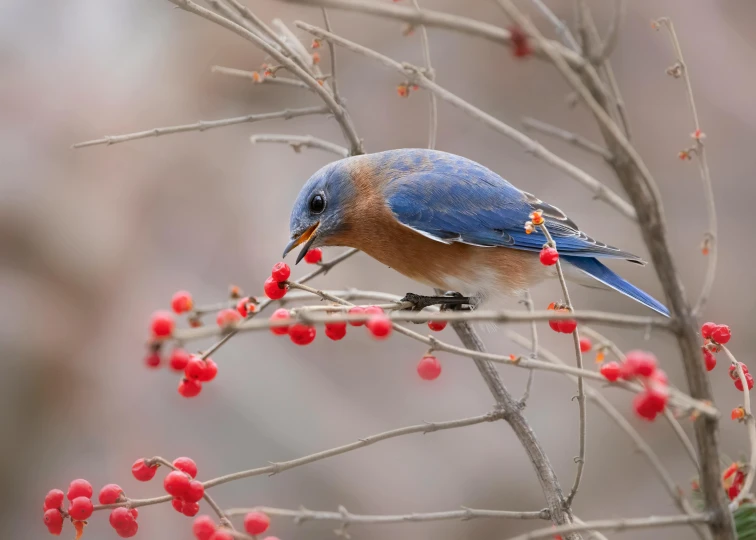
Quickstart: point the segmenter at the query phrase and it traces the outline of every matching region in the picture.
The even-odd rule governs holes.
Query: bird
[[[585,285],[612,289],[667,317],[670,313],[664,305],[605,266],[599,259],[622,259],[640,265],[646,264],[640,257],[598,241],[585,233],[560,209],[516,187],[496,173],[471,159],[443,151],[424,149],[395,149],[377,153],[352,156],[328,164],[311,176],[297,196],[290,217],[290,240],[284,251],[284,257],[297,246],[302,246],[297,258],[297,264],[311,248],[323,246],[346,246],[359,249],[378,261],[417,282],[438,289],[455,292],[480,301],[499,296],[516,296],[557,275],[555,267],[542,264],[538,256],[548,241],[539,226],[526,233],[526,223],[535,213],[540,215],[555,244],[566,279]]]

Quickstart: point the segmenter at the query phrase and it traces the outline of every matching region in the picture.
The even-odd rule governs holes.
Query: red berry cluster
[[[561,333],[570,334],[574,332],[577,326],[577,321],[570,319],[565,319],[563,320],[550,320],[549,323],[550,328],[556,332]],[[548,305],[547,309],[556,311],[569,313],[570,311],[566,305],[559,303],[553,302]]]
[[[204,495],[204,488],[203,484],[195,479],[197,474],[197,467],[194,461],[187,457],[181,457],[174,460],[173,465],[176,469],[167,474],[163,483],[165,491],[173,497],[172,504],[173,508],[180,513],[191,518],[199,512],[199,502]]]
[[[733,363],[729,368],[729,372],[730,378],[734,381],[734,385],[739,391],[743,392],[744,390],[743,384],[741,380],[737,371],[737,366]],[[754,384],[754,380],[751,374],[749,373],[748,368],[744,363],[739,363],[742,369],[749,391],[753,388]]]
[[[738,462],[734,462],[723,472],[722,481],[724,489],[725,489],[730,500],[734,499],[738,496],[744,485],[747,467],[743,464]]]
[[[382,308],[375,306],[362,307],[354,306],[348,310],[348,314],[355,315],[362,315],[369,314],[373,315],[367,322],[361,321],[350,321],[349,324],[353,326],[360,326],[365,325],[374,337],[378,339],[384,339],[389,336],[393,328],[390,320]],[[271,332],[276,335],[284,335],[288,334],[292,342],[299,345],[307,345],[313,342],[316,336],[316,327],[300,322],[295,322],[289,325],[271,326]],[[325,322],[325,334],[332,340],[337,341],[346,337],[347,323],[343,321]],[[290,314],[287,309],[282,308],[275,311],[270,318],[271,322],[281,323],[290,319]]]
[[[666,373],[657,367],[657,359],[651,352],[636,350],[627,353],[625,361],[620,365],[613,361],[601,366],[600,371],[608,380],[613,382],[620,378],[624,380],[636,380],[644,386],[644,390],[633,399],[634,410],[640,417],[650,421],[655,419],[665,408],[669,397],[668,380]]]
[[[726,325],[721,325],[711,322],[707,322],[702,325],[701,332],[704,342],[702,349],[705,364],[707,371],[713,370],[716,365],[716,358],[714,353],[721,351],[721,345],[728,343],[731,338],[731,333],[730,328]]]
[[[58,489],[49,490],[45,498],[43,507],[44,515],[44,522],[51,534],[61,535],[64,518],[69,518],[77,530],[81,531],[88,518],[92,515],[94,508],[92,501],[93,489],[90,483],[83,479],[76,479],[70,483],[66,497],[69,501],[69,508],[64,511],[62,507],[64,500],[64,493]],[[121,537],[127,538],[135,535],[137,531],[136,518],[138,513],[136,509],[118,508],[118,510],[129,514],[129,524],[114,523],[111,516],[111,523]],[[108,484],[101,489],[98,497],[99,503],[104,505],[117,503],[125,500],[124,492],[117,484]]]
[[[201,392],[203,383],[212,381],[216,377],[218,370],[217,364],[209,357],[203,359],[201,356],[191,355],[184,368],[184,376],[179,383],[178,387],[178,391],[181,396],[188,398],[195,397]]]
[[[197,517],[194,521],[192,529],[194,535],[197,540],[232,540],[236,537],[226,529],[222,528],[218,528],[213,520],[210,516],[203,515]],[[245,531],[252,536],[256,536],[264,533],[269,528],[270,520],[268,516],[261,512],[250,512],[245,515],[244,522]],[[274,537],[267,537],[262,540],[279,540]]]
[[[278,262],[273,268],[271,275],[264,283],[264,291],[267,297],[273,300],[277,300],[283,298],[288,290],[288,286],[286,282],[291,274],[290,268],[286,263]]]

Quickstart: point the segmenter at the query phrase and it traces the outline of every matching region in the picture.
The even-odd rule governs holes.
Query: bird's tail
[[[625,280],[600,262],[596,258],[571,256],[563,255],[560,259],[569,263],[596,280],[613,289],[637,301],[660,314],[669,317],[669,310],[662,304],[646,293]]]

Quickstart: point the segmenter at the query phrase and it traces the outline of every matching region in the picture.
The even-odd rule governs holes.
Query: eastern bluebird
[[[290,219],[291,240],[284,252],[284,256],[296,246],[303,244],[297,263],[312,246],[347,246],[356,248],[414,280],[433,287],[463,293],[480,299],[503,293],[514,296],[547,278],[556,276],[555,267],[541,265],[538,254],[547,240],[541,230],[526,235],[525,224],[532,212],[541,210],[547,228],[555,242],[568,279],[596,286],[604,285],[630,297],[660,314],[670,315],[665,306],[603,265],[597,258],[618,258],[645,265],[639,257],[597,241],[583,233],[562,211],[517,188],[489,169],[471,160],[445,152],[421,149],[401,149],[341,159],[320,169],[306,183],[297,197]]]

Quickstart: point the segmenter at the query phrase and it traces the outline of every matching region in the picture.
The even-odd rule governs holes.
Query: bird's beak
[[[296,263],[297,265],[304,256],[305,256],[316,237],[316,231],[320,223],[317,222],[306,230],[306,231],[299,236],[292,239],[287,245],[283,253],[283,258],[292,250],[296,247],[304,243],[304,246],[297,256]]]

